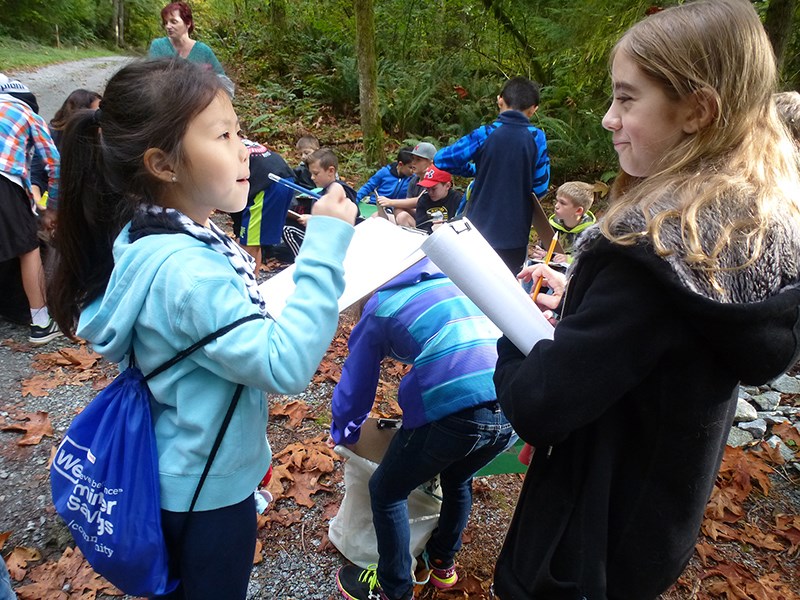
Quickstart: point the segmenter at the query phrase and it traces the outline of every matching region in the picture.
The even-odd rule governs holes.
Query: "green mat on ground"
[[[516,443],[510,448],[501,453],[490,463],[478,472],[475,476],[485,476],[509,473],[525,473],[527,470],[527,466],[521,463],[518,459],[519,454],[525,443],[519,438]]]
[[[371,217],[377,210],[377,205],[361,202],[357,205],[359,206],[360,213],[362,217],[367,218]]]

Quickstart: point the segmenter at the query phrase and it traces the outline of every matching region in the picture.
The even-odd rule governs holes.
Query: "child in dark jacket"
[[[674,583],[691,557],[735,414],[739,383],[763,384],[797,363],[800,291],[800,198],[792,144],[778,120],[772,98],[777,76],[771,44],[751,3],[741,0],[701,0],[664,9],[633,26],[613,48],[611,73],[613,100],[602,124],[611,133],[622,171],[612,189],[610,207],[598,225],[582,233],[569,276],[569,294],[563,295],[565,277],[541,265],[524,269],[522,279],[544,277],[556,293],[538,296],[539,305],[551,309],[564,300],[554,339],[539,341],[526,357],[504,338],[500,339],[495,381],[500,404],[520,437],[536,448],[495,571],[494,591],[502,600],[606,598],[654,599]]]
[[[462,193],[452,187],[452,178],[449,173],[432,166],[421,177],[419,184],[424,191],[419,198],[416,210],[416,227],[430,233],[436,228],[454,217],[462,196]]]
[[[434,165],[452,174],[475,178],[465,213],[490,245],[500,256],[514,274],[518,272],[526,259],[529,236],[533,215],[533,193],[540,197],[547,191],[550,177],[550,164],[544,132],[531,124],[530,119],[539,107],[539,89],[535,83],[523,77],[515,77],[506,82],[496,101],[500,112],[498,119],[491,124],[480,127],[449,146],[438,151],[434,159]]]
[[[295,182],[304,187],[311,189],[315,187],[313,180],[312,181],[308,165],[308,159],[315,151],[320,149],[320,144],[316,137],[312,135],[304,135],[296,142],[296,149],[300,154],[301,162],[294,170]]]
[[[312,153],[307,160],[311,177],[315,187],[321,189],[322,196],[328,193],[331,186],[335,183],[342,188],[347,198],[356,204],[356,193],[354,189],[338,177],[338,159],[333,151],[328,148],[322,148]],[[295,256],[298,254],[303,241],[310,214],[302,214],[293,218],[294,222],[283,227],[283,240]],[[359,215],[356,220],[357,223],[363,220]]]

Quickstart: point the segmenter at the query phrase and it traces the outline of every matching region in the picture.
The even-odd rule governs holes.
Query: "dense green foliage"
[[[533,120],[547,132],[551,151],[554,185],[571,178],[593,179],[610,177],[616,161],[607,134],[599,124],[610,94],[607,62],[608,52],[622,31],[642,17],[651,5],[665,6],[679,0],[593,0],[589,2],[554,0],[380,0],[375,7],[381,121],[392,146],[423,139],[444,145],[497,115],[495,97],[507,76],[526,75],[543,84],[540,108]],[[339,125],[340,141],[357,141],[358,83],[355,50],[355,23],[352,0],[192,0],[196,24],[195,37],[210,44],[242,89],[237,105],[250,132],[287,141],[321,120]],[[53,43],[57,23],[61,41],[113,41],[111,0],[0,0],[0,34],[35,38]],[[140,51],[160,32],[158,12],[166,0],[123,0],[125,15],[125,44]],[[800,27],[795,27],[785,54],[783,88],[800,88]],[[755,0],[756,7],[764,15],[770,0]],[[361,165],[362,172],[375,165]],[[345,161],[361,159],[347,155]]]

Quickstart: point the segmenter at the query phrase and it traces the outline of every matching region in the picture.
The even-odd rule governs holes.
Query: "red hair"
[[[188,32],[190,35],[193,31],[194,27],[191,7],[185,2],[180,2],[173,2],[165,6],[161,11],[162,24],[166,23],[167,19],[173,12],[177,12],[188,28]]]

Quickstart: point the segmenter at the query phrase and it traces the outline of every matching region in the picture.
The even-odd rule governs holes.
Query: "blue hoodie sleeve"
[[[550,162],[545,134],[542,130],[534,127],[534,139],[538,153],[537,161],[533,173],[533,192],[540,198],[547,192],[550,179]]]
[[[491,130],[488,126],[481,126],[452,144],[438,151],[434,158],[435,166],[454,175],[466,177],[475,177],[476,167],[473,160],[478,151],[485,142]]]
[[[351,225],[331,217],[316,216],[309,220],[303,245],[297,258],[294,276],[296,288],[277,320],[266,319],[245,323],[222,338],[205,346],[194,359],[205,369],[227,380],[274,393],[295,394],[305,389],[324,355],[338,326],[338,300],[344,289],[344,273],[342,262],[354,230]],[[203,277],[181,302],[183,306],[170,322],[176,335],[185,335],[189,341],[199,339],[218,328],[252,312],[254,308],[240,282]],[[180,365],[164,375],[179,377]]]
[[[356,201],[361,202],[364,197],[369,195],[374,190],[378,189],[385,178],[390,175],[388,166],[384,166],[375,173],[357,192]]]
[[[382,320],[374,315],[374,302],[353,329],[348,342],[349,354],[344,364],[340,381],[334,390],[332,402],[332,413],[331,436],[336,444],[352,444],[358,441],[361,427],[373,406],[379,378],[381,361],[387,354],[387,343],[382,325]]]

